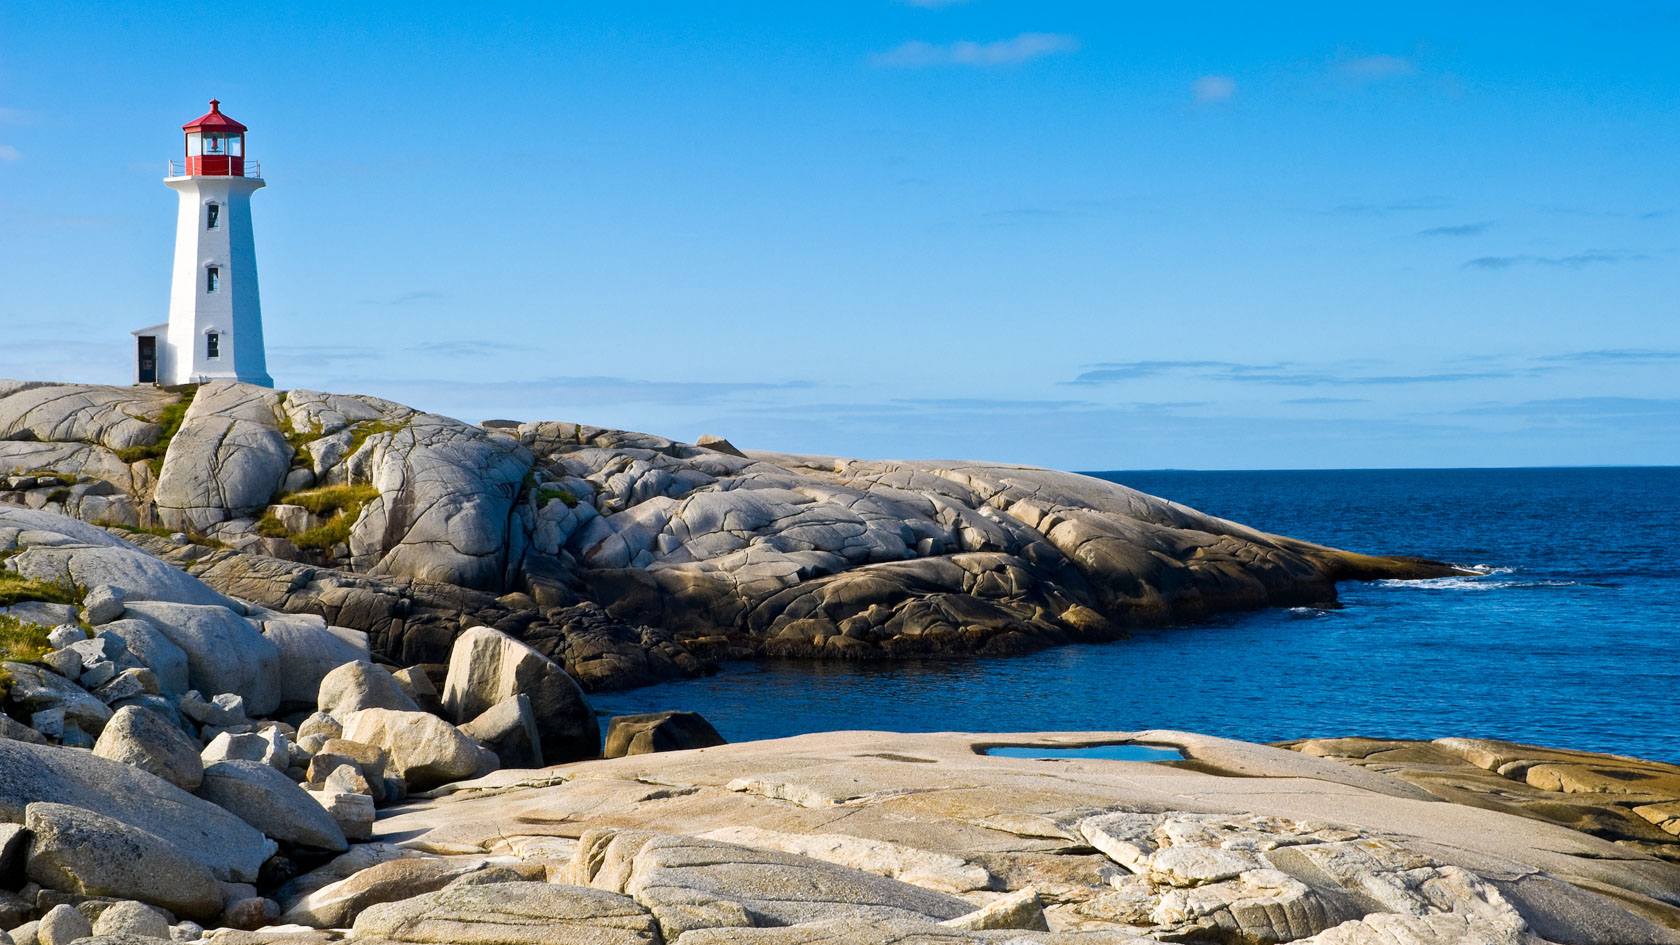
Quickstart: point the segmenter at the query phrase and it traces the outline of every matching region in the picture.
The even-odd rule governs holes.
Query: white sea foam
[[[1510,580],[1487,580],[1481,575],[1475,577],[1457,576],[1420,580],[1382,580],[1375,582],[1378,586],[1435,590],[1489,591],[1499,589],[1526,589],[1577,586],[1578,582],[1563,580],[1540,580],[1532,581]],[[1511,569],[1498,569],[1484,573],[1488,575],[1513,573]]]

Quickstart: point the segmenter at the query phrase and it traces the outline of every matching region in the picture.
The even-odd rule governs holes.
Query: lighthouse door
[[[156,346],[156,336],[138,336],[138,368],[137,375],[138,383],[145,384],[156,383],[157,377]]]

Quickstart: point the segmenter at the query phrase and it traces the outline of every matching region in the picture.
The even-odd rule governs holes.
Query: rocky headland
[[[228,595],[370,634],[372,652],[402,665],[440,663],[464,628],[487,625],[514,635],[559,663],[589,692],[705,672],[716,659],[770,655],[855,660],[950,654],[1011,654],[1063,643],[1115,639],[1131,627],[1185,621],[1223,610],[1333,602],[1337,580],[1452,574],[1442,563],[1350,553],[1261,532],[1105,481],[1046,469],[973,463],[870,461],[743,451],[712,437],[692,446],[649,435],[557,422],[467,424],[375,398],[217,383],[183,391],[0,381],[0,503],[56,512],[114,530]]]
[[[679,711],[611,719],[604,738],[587,692],[704,671],[717,656],[778,654],[847,659],[1032,649],[1229,608],[1330,600],[1339,578],[1443,574],[1445,564],[1362,556],[1268,535],[1108,483],[1027,467],[795,458],[561,424],[464,424],[368,399],[214,384],[192,392],[13,384],[0,391],[0,585],[0,945],[329,945],[336,942],[490,945],[597,943],[1383,943],[1680,943],[1680,766],[1474,739],[1404,742],[1344,737],[1265,746],[1168,731],[992,735],[847,732],[729,745],[701,717]],[[1133,743],[1175,750],[1176,760],[1141,762],[990,755],[996,746],[1064,747]]]

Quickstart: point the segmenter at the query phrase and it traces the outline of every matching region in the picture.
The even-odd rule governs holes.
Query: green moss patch
[[[555,500],[560,501],[569,508],[577,507],[579,499],[566,489],[554,486],[545,486],[538,492],[538,502],[539,506]]]

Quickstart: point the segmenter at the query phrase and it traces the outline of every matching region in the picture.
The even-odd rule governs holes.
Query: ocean
[[[1181,729],[1260,742],[1337,735],[1413,738],[1488,737],[1680,762],[1680,467],[1210,472],[1156,471],[1092,473],[1256,528],[1356,551],[1421,555],[1475,568],[1477,575],[1413,582],[1341,583],[1337,608],[1271,609],[1139,632],[1116,643],[1062,647],[1022,657],[905,662],[887,665],[778,661],[725,664],[718,675],[594,697],[605,715],[680,708],[700,712],[731,742],[829,730],[984,731]]]

